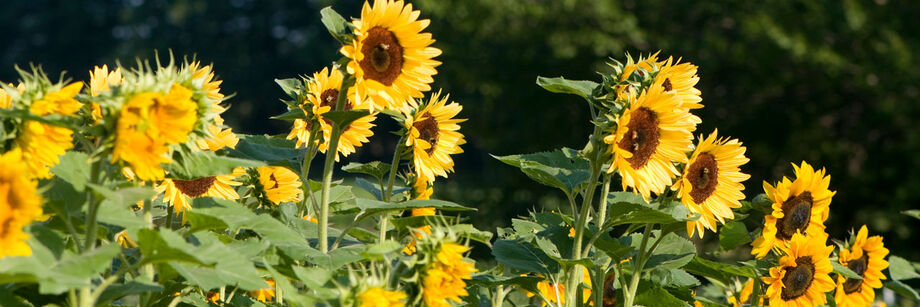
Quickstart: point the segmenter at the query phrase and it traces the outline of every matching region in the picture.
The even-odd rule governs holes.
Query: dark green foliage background
[[[556,208],[563,200],[562,194],[530,181],[526,176],[488,156],[544,151],[563,146],[582,148],[590,131],[587,108],[578,97],[548,93],[533,84],[537,75],[593,79],[608,57],[621,59],[626,51],[634,55],[662,50],[698,65],[705,108],[697,112],[704,120],[698,131],[708,133],[718,126],[721,134],[742,138],[752,161],[743,169],[753,176],[747,184],[749,197],[761,192],[762,180],[777,181],[784,174],[791,176],[790,164],[805,160],[828,169],[836,191],[828,231],[839,239],[852,227],[867,224],[872,232],[883,234],[893,252],[917,260],[920,252],[910,245],[920,230],[920,221],[898,214],[920,204],[920,109],[918,105],[920,4],[910,1],[715,1],[699,2],[559,0],[426,0],[414,2],[432,22],[429,28],[444,52],[434,87],[443,89],[464,105],[466,152],[456,157],[456,176],[438,181],[437,196],[479,208],[471,218],[478,227],[491,230],[534,208]],[[319,21],[319,9],[330,4],[345,16],[359,16],[359,1],[232,0],[228,1],[154,0],[87,1],[16,0],[5,3],[0,15],[0,81],[15,82],[14,64],[40,63],[52,76],[66,70],[72,79],[87,80],[92,65],[121,62],[132,66],[135,57],[148,58],[158,49],[163,59],[170,48],[176,55],[197,54],[198,58],[215,64],[225,92],[237,94],[228,102],[234,106],[224,115],[237,133],[287,133],[288,123],[267,118],[283,112],[282,93],[272,80],[317,71],[338,57],[337,46]],[[346,160],[364,162],[389,158],[396,139],[385,132],[396,129],[392,121],[381,119],[373,143]]]

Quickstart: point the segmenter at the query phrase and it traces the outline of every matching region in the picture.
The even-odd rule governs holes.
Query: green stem
[[[325,156],[321,197],[321,210],[319,218],[318,236],[319,244],[319,248],[322,253],[328,253],[328,226],[329,204],[330,190],[332,174],[340,138],[343,131],[336,123],[333,128]],[[338,94],[335,111],[340,111],[344,109],[347,102],[347,94]],[[340,87],[339,93],[347,93],[347,85],[351,77],[349,74]]]
[[[642,272],[646,260],[645,258],[646,248],[651,231],[652,225],[650,224],[646,224],[642,239],[640,245],[640,249],[636,256],[636,263],[631,280],[631,281],[626,293],[624,293],[624,307],[632,307]]]
[[[90,191],[88,194],[88,212],[86,218],[86,230],[83,250],[87,251],[94,248],[97,235],[96,222],[99,203],[94,192]],[[98,185],[100,171],[101,171],[101,161],[96,161],[92,163],[90,182]]]
[[[385,202],[390,202],[396,175],[399,165],[401,153],[405,137],[401,137],[397,143],[394,152],[389,173],[388,180],[386,188],[381,187],[382,199]],[[379,230],[379,242],[382,242],[386,240],[386,233],[388,225],[389,214],[385,213],[381,215]]]
[[[301,218],[306,214],[307,202],[310,201],[313,205],[315,210],[316,204],[315,199],[309,184],[309,174],[312,162],[315,157],[317,151],[317,147],[315,140],[314,140],[317,135],[317,128],[310,132],[310,136],[308,142],[307,152],[301,166],[301,173],[302,191],[304,195],[302,202],[300,203],[299,214]]]
[[[605,174],[600,199],[598,206],[598,221],[596,222],[598,225],[600,227],[606,223],[607,199],[609,194],[612,175],[610,174]]]

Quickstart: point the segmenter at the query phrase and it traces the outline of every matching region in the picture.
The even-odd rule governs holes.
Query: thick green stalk
[[[303,217],[306,213],[307,203],[309,201],[313,201],[314,208],[315,210],[315,200],[311,189],[309,185],[309,174],[313,158],[315,157],[317,150],[317,146],[314,140],[317,135],[317,129],[313,129],[310,134],[308,141],[308,149],[301,166],[301,177],[303,197],[299,207],[299,217]]]
[[[642,273],[643,268],[647,259],[645,259],[646,248],[651,231],[652,225],[650,224],[646,224],[639,250],[636,256],[636,264],[629,287],[624,295],[624,307],[632,307],[634,302],[635,296]]]
[[[585,226],[587,222],[590,209],[592,209],[592,204],[603,161],[600,161],[603,153],[600,147],[601,143],[599,136],[602,131],[599,126],[595,126],[594,131],[591,137],[595,150],[595,154],[591,162],[591,178],[589,183],[583,196],[583,203],[580,212],[577,217],[577,221],[575,227],[575,237],[572,251],[573,261],[582,258],[582,245]],[[567,300],[567,305],[572,306],[576,303],[574,298],[581,280],[582,270],[580,265],[575,265],[566,286],[566,296],[573,299]]]
[[[92,250],[95,246],[97,234],[96,224],[99,202],[94,193],[91,190],[88,194],[88,212],[86,218],[86,230],[83,250]],[[91,167],[91,173],[90,182],[98,185],[100,170],[101,172],[101,161],[94,161]]]
[[[385,202],[390,202],[393,193],[392,193],[396,175],[400,161],[401,152],[403,148],[403,143],[406,137],[401,137],[398,141],[395,148],[387,182],[387,187],[381,187],[382,199]],[[385,241],[386,237],[386,231],[388,227],[388,221],[389,215],[385,212],[381,217],[379,228],[379,242]]]
[[[328,253],[328,226],[329,204],[330,190],[332,174],[340,138],[343,130],[336,123],[333,127],[326,153],[326,157],[324,165],[321,198],[321,210],[319,218],[318,236],[320,252]],[[344,109],[346,104],[347,96],[347,89],[348,79],[352,77],[349,75],[343,81],[337,96],[336,111],[340,111]]]
[[[598,227],[602,227],[606,222],[607,198],[609,193],[612,176],[611,174],[604,175],[604,179],[599,202],[598,207],[598,219],[597,221]]]

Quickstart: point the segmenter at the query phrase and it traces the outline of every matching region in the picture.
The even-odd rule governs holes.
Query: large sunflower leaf
[[[578,151],[568,148],[564,148],[549,152],[543,152],[531,154],[523,154],[503,156],[497,156],[493,155],[493,157],[509,165],[517,167],[529,177],[534,180],[542,184],[560,189],[567,194],[572,195],[576,188],[587,182],[590,178],[590,164],[588,160],[578,155]]]
[[[666,224],[681,223],[695,219],[695,217],[691,217],[689,210],[678,201],[668,200],[649,203],[637,194],[628,192],[614,192],[609,194],[608,201],[608,210],[610,218],[607,223],[612,226],[624,224]]]
[[[533,273],[538,273],[547,276],[560,270],[560,265],[541,250],[522,240],[499,240],[494,243],[492,253],[498,262],[510,268],[524,272]]]
[[[556,93],[572,94],[580,96],[586,99],[593,97],[593,90],[599,86],[599,84],[593,81],[579,80],[569,80],[562,77],[551,78],[543,77],[538,77],[536,81],[538,85],[551,92]]]
[[[743,267],[730,264],[717,262],[701,258],[697,256],[692,259],[689,263],[682,267],[686,272],[714,279],[719,281],[726,285],[730,283],[732,277],[740,276],[752,278],[757,278],[756,274],[751,270]]]
[[[890,256],[888,260],[889,264],[888,270],[890,275],[893,280],[905,280],[917,278],[920,278],[920,274],[918,274],[911,264],[906,260],[900,257],[896,256]]]
[[[264,135],[250,135],[238,134],[240,141],[235,148],[229,150],[230,155],[235,157],[253,160],[265,161],[268,163],[275,164],[279,162],[285,162],[294,165],[299,165],[302,158],[305,154],[305,149],[295,149],[296,141],[277,137],[271,137]]]
[[[724,224],[719,233],[720,246],[724,250],[732,250],[741,245],[752,241],[744,223],[734,221]]]
[[[321,15],[321,20],[323,24],[334,38],[342,44],[350,44],[352,39],[348,23],[342,16],[330,7],[325,7],[320,11]]]
[[[261,161],[220,156],[210,151],[200,151],[196,152],[186,151],[177,151],[173,158],[173,162],[163,166],[169,172],[171,177],[183,180],[191,180],[206,177],[229,174],[237,167],[258,167],[266,164]]]

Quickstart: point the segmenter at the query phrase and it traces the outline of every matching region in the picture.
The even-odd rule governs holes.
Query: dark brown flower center
[[[618,145],[622,149],[630,152],[634,155],[626,160],[632,167],[637,169],[646,165],[657,148],[659,141],[659,132],[657,115],[648,108],[642,107],[632,112],[631,118],[627,126],[627,132],[625,136]]]
[[[276,189],[279,187],[279,183],[274,174],[270,174],[269,178],[271,182],[273,182],[274,183],[272,187],[269,188],[271,189]]]
[[[663,83],[662,85],[665,91],[665,92],[669,92],[673,90],[673,87],[671,83],[669,78],[666,78]]]
[[[806,191],[784,202],[781,207],[784,217],[777,220],[776,224],[777,230],[776,237],[783,240],[789,240],[798,231],[804,233],[811,219],[813,200],[811,193]]]
[[[191,180],[184,180],[172,179],[173,182],[176,188],[180,190],[184,194],[190,197],[197,197],[202,195],[206,193],[216,180],[216,177],[212,176],[213,177],[207,177]]]
[[[321,107],[329,106],[334,109],[338,98],[339,91],[336,89],[327,89],[321,93],[320,98]]]
[[[603,307],[611,307],[616,306],[617,299],[616,294],[616,290],[614,287],[614,282],[616,278],[615,272],[611,272],[605,279],[604,283],[603,302]]]
[[[689,167],[687,174],[687,178],[691,184],[692,188],[689,194],[695,203],[700,204],[713,194],[718,184],[718,165],[713,155],[709,153],[701,153]]]
[[[815,273],[815,267],[810,256],[796,258],[796,267],[787,267],[782,282],[784,286],[781,293],[781,298],[784,300],[792,300],[805,294],[812,283]]]
[[[437,144],[439,135],[438,123],[433,117],[429,116],[424,120],[415,122],[413,125],[419,132],[419,139],[423,140],[429,143],[430,147],[425,151],[430,155],[433,153]]]
[[[382,27],[377,26],[369,30],[360,51],[365,57],[358,63],[364,72],[366,78],[377,81],[385,85],[390,86],[396,79],[400,75],[403,63],[403,50],[394,33]]]
[[[868,254],[863,250],[863,256],[858,259],[849,261],[847,265],[848,268],[857,274],[863,277],[868,265]],[[860,292],[863,281],[862,279],[855,279],[847,278],[843,285],[843,288],[846,294],[850,294],[854,292]]]

